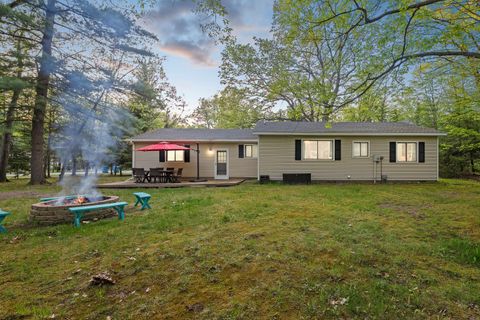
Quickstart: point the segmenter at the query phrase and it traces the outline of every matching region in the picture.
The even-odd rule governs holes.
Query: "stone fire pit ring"
[[[56,200],[37,203],[32,205],[30,215],[30,221],[35,224],[42,225],[51,225],[68,223],[72,223],[74,217],[72,213],[70,213],[69,208],[76,207],[111,203],[118,202],[119,198],[118,196],[103,196],[103,200],[89,202],[81,204],[55,205]],[[106,209],[102,210],[96,210],[91,212],[85,213],[83,220],[90,220],[107,218],[116,216],[115,210],[111,209]]]

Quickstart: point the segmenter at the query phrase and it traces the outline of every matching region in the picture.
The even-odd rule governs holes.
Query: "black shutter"
[[[244,158],[244,145],[239,145],[238,148],[239,146],[238,151],[238,157],[240,158]]]
[[[159,151],[159,161],[161,162],[165,162],[165,150],[161,150],[163,151]]]
[[[335,158],[336,162],[337,160],[341,160],[341,140],[335,140]]]
[[[390,157],[389,162],[396,162],[396,142],[390,142],[389,145],[390,145],[389,156]]]
[[[302,153],[301,149],[302,149],[301,145],[302,141],[300,140],[295,140],[295,160],[301,160],[301,153]]]
[[[418,160],[420,163],[424,163],[425,161],[425,142],[419,142],[418,152],[419,152]]]
[[[185,150],[184,153],[184,162],[188,163],[189,161],[190,163],[190,150]],[[183,145],[188,148],[191,146],[189,145]]]

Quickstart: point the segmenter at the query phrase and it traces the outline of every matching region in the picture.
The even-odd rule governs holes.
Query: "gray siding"
[[[220,149],[224,149],[228,150],[229,160],[229,176],[232,178],[257,178],[257,158],[238,158],[238,144],[252,144],[252,142],[239,142],[237,143],[200,143],[200,177],[205,178],[210,178],[214,177],[214,170],[215,150]],[[143,168],[147,169],[152,168],[163,167],[183,168],[183,177],[196,177],[197,171],[197,153],[194,151],[190,151],[190,162],[159,162],[159,152],[151,152],[133,151],[133,167],[138,168]],[[135,149],[154,143],[154,142],[136,142],[132,147]],[[191,142],[185,142],[184,144],[190,144],[191,148],[196,148],[196,144]]]
[[[350,180],[373,180],[373,166],[372,155],[379,155],[384,156],[383,165],[383,174],[387,175],[389,180],[437,180],[437,137],[421,136],[382,137],[374,136],[353,137],[341,136],[320,137],[316,136],[259,136],[259,175],[269,175],[271,180],[282,180],[282,173],[312,173],[312,180],[347,180],[350,175]],[[295,139],[311,140],[328,139],[341,139],[341,161],[325,160],[295,160]],[[425,163],[389,163],[389,145],[390,141],[406,141],[425,142]],[[352,141],[370,141],[370,158],[352,158]]]

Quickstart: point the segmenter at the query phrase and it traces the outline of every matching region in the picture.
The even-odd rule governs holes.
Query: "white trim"
[[[257,181],[261,180],[260,179],[260,144],[258,140],[257,147]]]
[[[274,135],[297,136],[446,136],[446,133],[387,133],[353,133],[331,132],[324,132],[320,133],[316,132],[301,132],[297,133],[285,132],[254,132],[251,134],[258,135]]]
[[[302,143],[301,150],[302,150],[301,159],[303,161],[335,161],[335,139],[302,139],[301,142]],[[306,159],[304,156],[304,152],[305,148],[304,145],[304,141],[330,141],[331,143],[331,150],[332,158],[330,159],[318,159],[318,142],[317,145],[317,159]]]
[[[370,148],[371,145],[370,140],[353,140],[352,143],[352,158],[355,159],[363,159],[370,158],[371,153]],[[368,143],[368,145],[367,156],[354,156],[353,151],[354,153],[354,144],[356,143]]]
[[[135,163],[135,159],[136,161],[135,156],[135,145],[133,141],[132,144],[132,168],[136,168]]]
[[[258,158],[258,144],[254,144],[251,143],[247,144],[243,144],[244,152],[244,157],[242,158],[247,159],[254,159]],[[247,146],[251,146],[252,148],[252,155],[251,157],[247,157],[246,154],[246,149],[245,147]],[[254,152],[253,150],[256,145],[257,147],[257,157],[253,156]]]
[[[436,160],[437,172],[437,176],[436,181],[439,181],[439,139],[437,136],[437,155]]]
[[[230,174],[229,165],[230,162],[229,157],[229,150],[225,148],[221,148],[219,149],[215,149],[214,158],[214,179],[223,180],[228,180],[229,178],[229,172]],[[217,152],[220,151],[225,151],[226,153],[226,175],[222,176],[217,175]]]
[[[159,138],[155,139],[151,138],[152,139],[128,139],[125,141],[134,142],[163,142],[161,141],[178,142],[192,143],[203,142],[207,143],[216,142],[247,142],[254,143],[252,142],[258,143],[258,138],[256,139],[197,139],[193,140],[183,139],[165,139]]]
[[[396,162],[394,163],[407,164],[418,164],[419,162],[419,141],[395,141],[396,144],[395,145]],[[415,153],[416,158],[415,161],[399,161],[398,158],[398,151],[397,147],[398,143],[404,143],[406,144],[411,143],[415,143],[416,145],[416,155]],[[408,151],[406,150],[405,150],[406,152]]]

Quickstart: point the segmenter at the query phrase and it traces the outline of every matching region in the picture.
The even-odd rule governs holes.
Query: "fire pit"
[[[75,197],[67,197],[48,201],[34,204],[31,206],[30,219],[33,223],[43,225],[51,225],[65,223],[72,223],[73,219],[73,216],[68,209],[73,207],[102,204],[117,202],[120,198],[116,196],[101,196],[97,197],[85,196],[79,196]],[[83,220],[100,219],[115,216],[116,212],[112,209],[106,209],[104,210],[99,210],[90,212],[85,214]]]

